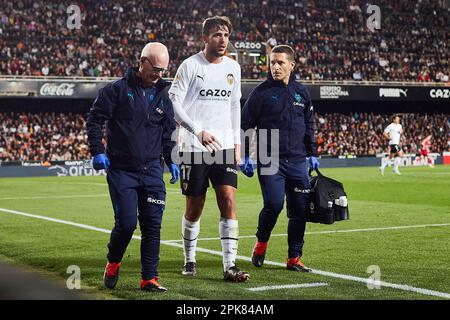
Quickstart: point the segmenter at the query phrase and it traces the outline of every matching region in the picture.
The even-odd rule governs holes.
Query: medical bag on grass
[[[310,205],[306,217],[307,222],[326,224],[332,224],[337,221],[345,220],[349,220],[349,213],[347,200],[347,196],[342,183],[322,175],[319,170],[315,170],[318,174],[315,176],[311,176],[311,170],[309,171],[311,184],[310,199]]]

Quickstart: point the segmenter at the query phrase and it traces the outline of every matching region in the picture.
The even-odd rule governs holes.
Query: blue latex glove
[[[108,169],[109,165],[110,167],[110,162],[107,156],[103,153],[100,154],[96,155],[95,155],[92,160],[93,168],[96,170]]]
[[[254,174],[254,165],[252,161],[249,157],[245,157],[243,160],[243,162],[240,166],[241,171],[248,177],[252,177]]]
[[[177,164],[172,163],[169,167],[170,172],[171,174],[171,178],[170,183],[173,184],[177,182],[179,180],[180,176],[180,170]]]
[[[314,170],[315,170],[319,169],[320,165],[320,164],[317,158],[313,156],[312,155],[309,159],[310,168]]]

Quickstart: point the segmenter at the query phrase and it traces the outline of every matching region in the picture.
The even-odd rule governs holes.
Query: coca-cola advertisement
[[[72,96],[74,93],[75,84],[71,83],[44,83],[41,87],[39,91],[39,92],[41,96]]]

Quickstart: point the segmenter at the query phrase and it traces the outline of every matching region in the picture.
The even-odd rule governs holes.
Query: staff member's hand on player
[[[203,146],[205,146],[209,152],[212,152],[220,150],[222,146],[216,137],[213,135],[204,130],[203,130],[199,133],[198,137]]]

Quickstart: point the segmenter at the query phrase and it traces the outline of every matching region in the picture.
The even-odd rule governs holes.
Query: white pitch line
[[[2,208],[0,208],[0,212],[8,213],[39,219],[74,226],[81,228],[111,234],[110,230],[95,227],[83,224],[76,223],[69,221],[51,218],[45,216],[32,214],[19,211]],[[450,299],[450,293],[441,292],[437,291],[400,284],[391,283],[383,281],[377,281],[376,284],[385,287],[406,291],[418,293],[424,295],[433,296],[448,299]],[[374,284],[374,280],[365,278],[330,272],[313,269],[311,273],[334,278],[348,280],[368,284]],[[197,247],[196,251],[210,254],[218,256],[222,256],[222,252],[199,247]],[[161,241],[161,244],[179,248],[184,248],[185,245],[169,241]],[[265,265],[271,265],[285,267],[285,263],[281,263],[267,260],[264,261]],[[236,258],[242,260],[250,262],[252,258],[245,256],[237,255]],[[141,240],[141,236],[133,236],[133,239]]]
[[[110,196],[107,194],[91,194],[89,195],[70,195],[58,196],[56,195],[52,196],[46,195],[48,196],[39,196],[19,197],[6,197],[0,198],[0,201],[5,200],[23,200],[44,199],[63,199],[68,198],[66,199],[75,198],[90,198],[101,197]]]
[[[53,181],[45,181],[45,184],[49,184],[70,185],[83,185],[102,186],[108,186],[108,183],[94,182],[73,182]],[[17,183],[20,184],[42,184],[42,182],[38,181],[21,181]],[[169,184],[166,184],[166,190],[175,191],[179,191],[181,194],[181,190],[178,188],[170,187]]]
[[[53,218],[45,216],[32,214],[19,211],[11,210],[3,208],[0,208],[0,211],[28,217],[33,218],[44,220],[57,223],[73,226],[78,227],[84,229],[96,231],[108,234],[112,233],[111,232],[111,230],[104,229],[91,226],[85,224],[77,223],[70,221]],[[140,236],[133,235],[133,239],[141,240]],[[169,242],[163,240],[160,242],[162,243]]]
[[[450,226],[450,223],[443,223],[441,224],[432,224],[410,225],[404,226],[382,227],[373,228],[359,229],[353,229],[335,230],[331,230],[312,232],[305,232],[306,235],[317,234],[329,234],[338,233],[361,232],[377,231],[388,230],[394,230],[414,228],[436,227],[445,226]],[[209,238],[198,238],[199,241],[203,241],[220,240],[220,237],[213,237]],[[256,235],[247,235],[245,236],[239,236],[239,239],[256,238]],[[272,234],[271,237],[287,236],[287,234]],[[173,242],[179,241],[183,240],[166,240]]]
[[[247,290],[254,292],[272,290],[288,289],[303,288],[319,287],[324,286],[328,286],[328,283],[318,282],[320,283],[311,283],[295,284],[285,285],[265,286],[260,287],[248,288]]]
[[[45,199],[63,199],[68,198],[66,199],[75,198],[88,198],[105,197],[109,197],[109,194],[91,194],[87,195],[63,195],[59,196],[57,195],[51,196],[47,195],[39,196],[19,197],[6,197],[0,198],[0,201],[5,200],[24,200]],[[181,190],[180,192],[176,192],[172,190],[168,190],[165,192],[173,194],[176,193],[181,195]]]
[[[54,222],[62,224],[69,225],[85,229],[90,230],[106,233],[111,233],[111,231],[109,230],[104,229],[91,226],[83,224],[73,222],[59,219],[57,219],[45,216],[32,214],[19,211],[2,208],[0,208],[0,211],[28,217]]]
[[[407,285],[391,283],[382,281],[377,281],[375,282],[371,279],[342,274],[341,274],[314,269],[310,272],[312,273],[328,277],[353,281],[372,285],[374,284],[390,288],[406,291],[418,293],[424,295],[433,296],[443,298],[450,299],[450,293],[441,292],[422,288],[415,287]],[[203,248],[197,246],[196,251],[210,254],[220,256],[222,256],[222,252]],[[264,264],[269,265],[279,266],[285,268],[287,264],[266,260],[265,259]],[[175,247],[184,248],[184,245],[172,242],[167,242],[163,244]],[[251,258],[245,256],[237,255],[236,258],[242,260],[246,261],[251,262]]]

